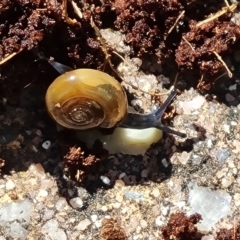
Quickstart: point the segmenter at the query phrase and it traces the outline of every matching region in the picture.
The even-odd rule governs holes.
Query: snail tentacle
[[[128,128],[142,129],[154,127],[159,129],[167,133],[175,134],[176,135],[182,137],[186,137],[186,134],[174,130],[162,124],[161,119],[167,107],[176,95],[176,90],[177,89],[173,88],[168,97],[163,104],[159,107],[155,106],[155,108],[151,113],[146,115],[135,113],[130,113],[129,111],[123,122],[118,126]]]

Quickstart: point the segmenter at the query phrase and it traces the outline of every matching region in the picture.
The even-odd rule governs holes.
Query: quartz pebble
[[[109,185],[110,185],[111,182],[109,178],[105,176],[101,176],[100,179],[102,180],[104,184]]]
[[[98,217],[97,215],[91,215],[91,218],[92,222],[96,222],[96,221]]]
[[[89,219],[85,219],[80,222],[79,223],[76,228],[77,230],[82,231],[86,230],[89,225],[91,225],[91,221]]]
[[[42,228],[42,233],[48,237],[47,239],[45,236],[45,239],[56,240],[67,240],[67,237],[65,232],[60,228],[59,228],[57,220],[53,219],[47,221]]]
[[[31,202],[27,200],[19,200],[14,202],[8,203],[6,203],[1,207],[0,212],[0,227],[6,238],[7,237],[18,237],[16,238],[23,240],[27,238],[28,232],[26,228],[30,223],[30,218],[32,206]]]
[[[158,226],[163,226],[164,224],[163,220],[162,222],[162,218],[163,217],[159,216],[155,219],[155,224]]]
[[[42,147],[47,150],[49,149],[51,145],[51,141],[47,140],[48,141],[43,142]]]
[[[119,175],[119,179],[121,179],[126,176],[126,173],[124,172]]]
[[[11,190],[15,188],[15,184],[10,178],[6,183],[6,190]]]
[[[222,165],[225,161],[230,155],[229,151],[227,150],[229,149],[221,149],[217,151],[216,151],[215,155],[217,159],[218,160],[220,165]]]
[[[76,198],[72,198],[69,202],[73,208],[82,208],[83,206],[83,202],[81,198],[77,197]]]
[[[230,213],[231,201],[231,197],[228,193],[220,191],[211,191],[210,189],[203,187],[197,186],[194,182],[193,184],[192,182],[188,184],[189,192],[189,199],[190,209],[189,214],[199,213],[202,217],[202,221],[196,225],[200,231],[206,231],[206,232],[210,231],[215,224],[221,219],[225,217]]]

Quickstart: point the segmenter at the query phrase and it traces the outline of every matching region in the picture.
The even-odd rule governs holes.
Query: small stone
[[[116,195],[116,200],[119,202],[123,202],[123,194],[120,192],[119,191]]]
[[[158,198],[160,194],[160,193],[159,189],[155,188],[154,190],[153,188],[152,195],[156,198]]]
[[[95,222],[95,226],[98,228],[102,227],[102,220],[98,220]]]
[[[231,186],[234,181],[235,180],[233,176],[226,176],[221,180],[222,186],[222,187],[227,188]]]
[[[102,206],[101,209],[103,212],[107,212],[108,210],[109,209],[105,206]]]
[[[115,203],[112,204],[112,205],[115,209],[119,209],[121,207],[121,203],[117,202]]]
[[[189,196],[188,203],[189,201],[190,210],[187,214],[193,214],[197,212],[202,215],[202,220],[198,225],[198,229],[201,231],[211,231],[212,227],[221,219],[225,217],[230,213],[231,209],[231,203],[232,197],[227,193],[222,191],[216,190],[218,191],[213,191],[205,187],[201,187],[196,184],[192,182],[191,181],[188,185],[189,191]]]
[[[155,224],[158,226],[161,226],[165,223],[161,220],[161,216],[158,216],[155,220]]]
[[[104,184],[109,185],[110,185],[111,182],[109,178],[105,176],[101,176],[100,179],[102,180]]]
[[[119,175],[119,179],[121,179],[127,175],[125,174],[127,173],[123,172]]]
[[[42,137],[42,133],[40,129],[37,129],[36,131],[36,135],[40,137]]]
[[[86,230],[89,225],[91,225],[91,221],[89,219],[85,219],[80,222],[79,223],[76,228],[77,230],[82,231]]]
[[[240,193],[236,193],[234,196],[235,205],[238,206],[240,206]]]
[[[38,136],[37,136],[32,139],[32,143],[36,146],[37,146],[42,142],[42,138],[41,138]]]
[[[140,220],[140,224],[143,229],[147,227],[148,227],[148,223],[144,220],[142,220],[144,219]]]
[[[160,210],[163,216],[167,216],[169,211],[169,207],[161,207],[161,209]]]
[[[65,198],[61,198],[57,201],[56,206],[56,208],[58,211],[63,210],[65,210],[69,207],[67,202]]]
[[[48,192],[45,190],[41,189],[38,194],[38,197],[44,197],[44,198],[48,196]]]
[[[41,164],[39,163],[37,164],[33,164],[29,167],[29,171],[34,175],[40,177],[45,177],[45,172]]]
[[[229,149],[221,149],[217,151],[216,151],[215,155],[221,166],[224,162],[225,162],[225,161],[230,155],[229,151],[227,150]]]
[[[189,153],[185,151],[183,151],[181,155],[179,157],[179,161],[181,164],[186,165],[190,157],[191,153],[189,151]]]
[[[212,235],[206,235],[202,237],[201,240],[215,240],[214,236]]]
[[[96,222],[98,217],[97,215],[91,215],[91,218],[92,222]]]
[[[163,160],[162,158],[162,163],[165,168],[167,168],[169,165],[168,161],[167,161],[165,157]]]
[[[52,240],[67,240],[67,238],[66,234],[62,229],[58,227],[58,223],[57,220],[53,219],[48,221],[47,221],[42,228],[42,233],[48,237],[48,238],[45,237],[44,239],[46,239],[50,238]]]
[[[229,86],[229,90],[231,91],[235,91],[237,88],[237,84],[232,84],[234,85]]]
[[[235,100],[235,97],[233,96],[229,93],[228,92],[225,96],[225,98],[227,102],[231,102]]]
[[[200,96],[198,96],[194,97],[192,100],[186,101],[181,101],[180,100],[179,105],[185,114],[189,114],[193,111],[195,111],[201,108],[202,106],[206,101],[204,97]]]
[[[6,183],[6,190],[11,190],[15,188],[15,184],[10,178]]]
[[[49,220],[49,219],[53,218],[54,212],[53,210],[49,210],[47,209],[44,214],[43,219],[45,221]]]
[[[72,198],[69,202],[72,207],[75,208],[82,208],[83,206],[83,202],[81,198],[77,197],[76,198]]]
[[[149,173],[149,170],[148,169],[144,169],[143,171],[142,169],[141,176],[143,178],[147,178]]]
[[[51,141],[47,140],[48,141],[45,141],[42,145],[43,148],[47,150],[49,149],[51,145]]]
[[[223,130],[227,133],[230,133],[230,126],[228,124],[224,124],[223,126]]]
[[[121,187],[125,186],[125,183],[121,180],[116,180],[114,187]]]

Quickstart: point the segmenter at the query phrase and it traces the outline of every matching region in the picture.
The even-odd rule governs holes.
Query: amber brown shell
[[[69,129],[82,130],[98,127],[105,128],[111,128],[118,125],[123,119],[127,113],[127,99],[126,94],[120,83],[115,79],[106,73],[92,69],[79,69],[67,72],[55,79],[48,89],[45,97],[47,109],[51,117],[59,124],[64,127]]]

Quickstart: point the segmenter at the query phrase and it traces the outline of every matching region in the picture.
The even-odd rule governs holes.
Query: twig
[[[204,78],[202,74],[199,82],[197,86],[197,90],[203,81],[203,77]]]
[[[228,73],[228,75],[231,79],[233,75],[232,72],[231,72],[226,64],[218,53],[214,51],[212,51],[220,62],[221,62],[227,71]]]
[[[237,7],[237,4],[232,4],[231,6],[223,7],[222,10],[221,10],[208,18],[202,21],[197,23],[196,26],[197,28],[201,26],[202,26],[202,25],[214,20],[223,15],[229,11],[233,12]]]
[[[224,0],[225,3],[228,8],[230,6],[227,0]]]
[[[188,42],[184,36],[182,36],[183,40],[187,43],[192,50],[194,53],[195,51],[195,50],[192,45]]]
[[[180,13],[180,14],[177,18],[175,22],[172,27],[168,30],[167,35],[168,36],[173,30],[181,18],[185,13],[185,10]]]
[[[78,22],[74,19],[72,19],[68,16],[67,9],[67,0],[63,0],[62,5],[62,11],[63,9],[62,16],[64,20],[65,20],[67,24],[74,25]]]
[[[226,72],[222,74],[215,79],[214,80],[213,82],[215,83],[216,81],[222,77],[227,74]]]
[[[77,14],[80,19],[84,18],[83,17],[82,13],[78,6],[77,5],[74,1],[72,1],[72,5],[75,12]]]
[[[15,52],[9,55],[2,60],[0,61],[0,65],[4,64],[6,62],[15,56],[23,50],[24,49],[21,49],[17,52]]]

